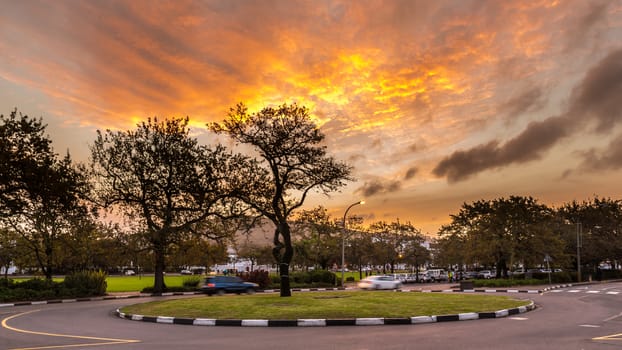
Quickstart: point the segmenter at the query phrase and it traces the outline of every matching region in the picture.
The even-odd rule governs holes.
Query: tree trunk
[[[52,258],[53,250],[51,244],[47,239],[45,242],[46,265],[44,269],[44,273],[47,281],[52,281],[53,277],[53,271],[52,264],[53,266]]]
[[[154,242],[155,275],[154,278],[154,285],[153,294],[160,294],[165,291],[166,287],[164,280],[165,260],[166,247],[161,238]]]
[[[278,224],[275,232],[273,254],[279,266],[280,282],[280,297],[287,297],[291,296],[289,271],[290,263],[293,257],[293,247],[291,243],[290,229],[288,224],[286,222]],[[283,237],[283,242],[279,241],[279,236]],[[284,249],[283,255],[280,251]]]

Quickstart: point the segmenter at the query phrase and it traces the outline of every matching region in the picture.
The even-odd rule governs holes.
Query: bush
[[[596,279],[600,280],[605,279],[618,279],[622,278],[622,270],[600,270],[600,269],[595,273]]]
[[[255,270],[250,272],[246,272],[238,274],[239,277],[248,282],[252,282],[258,284],[260,288],[264,289],[274,282],[274,279],[270,277],[268,272],[263,270]],[[280,277],[277,276],[277,283],[281,282],[280,281]]]
[[[314,270],[316,271],[302,272],[298,272],[290,273],[290,283],[292,287],[331,287],[335,285],[336,281],[336,275],[332,272],[324,270]],[[277,277],[272,277],[273,284],[276,289],[280,283],[280,278]]]
[[[315,270],[311,272],[310,271],[311,277],[311,281],[316,283],[320,283],[332,285],[335,285],[336,281],[336,276],[333,272],[325,270]]]
[[[166,293],[187,292],[195,291],[193,290],[196,288],[189,288],[178,286],[174,286],[176,287],[166,287],[164,291]],[[144,293],[151,294],[155,291],[153,286],[150,287],[146,287],[142,289],[141,293]]]
[[[107,287],[107,281],[106,283],[107,274],[101,270],[99,271],[80,271],[66,276],[63,283],[62,287],[66,288],[69,291],[75,291],[73,292],[60,293],[63,294],[68,293],[78,297],[97,296],[105,295]]]
[[[508,287],[524,285],[538,285],[548,283],[538,279],[477,279],[472,281],[475,287]]]
[[[46,280],[39,278],[34,278],[25,281],[16,283],[14,288],[26,289],[36,291],[42,291],[47,290],[53,288],[54,282]]]
[[[183,278],[182,283],[183,287],[190,289],[196,289],[199,285],[201,281],[201,277],[199,276],[188,276]]]

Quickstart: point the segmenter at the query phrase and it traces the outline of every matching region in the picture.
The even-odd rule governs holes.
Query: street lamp
[[[576,223],[577,245],[577,282],[581,282],[581,258],[582,236],[582,224],[583,223],[580,222]]]
[[[350,205],[346,210],[343,217],[343,227],[342,238],[341,271],[341,286],[344,287],[344,275],[345,255],[345,248],[346,226],[346,217],[349,210],[353,207],[360,204],[364,204],[365,202],[363,199],[362,201],[356,202]]]

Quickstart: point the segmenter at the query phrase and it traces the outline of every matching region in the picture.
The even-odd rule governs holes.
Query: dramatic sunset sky
[[[205,144],[219,141],[204,129],[205,122],[223,120],[229,108],[242,101],[254,111],[269,105],[297,102],[308,107],[325,134],[330,154],[353,165],[356,181],[329,197],[314,195],[308,202],[309,207],[321,204],[339,218],[349,204],[365,198],[366,204],[349,211],[371,221],[409,221],[431,235],[465,202],[517,195],[532,196],[548,206],[600,196],[622,199],[622,1],[556,0],[539,1],[433,0],[373,1],[246,1],[228,0],[216,1],[0,0],[0,114],[8,115],[14,108],[32,117],[43,117],[58,154],[68,150],[76,160],[85,161],[97,129],[128,129],[147,117],[190,116],[193,133]]]

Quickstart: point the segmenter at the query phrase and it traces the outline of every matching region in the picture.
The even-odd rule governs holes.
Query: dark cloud
[[[412,178],[417,174],[419,170],[417,167],[413,166],[414,167],[409,168],[406,172],[404,179],[407,180],[411,179]]]
[[[449,182],[456,182],[464,180],[480,172],[487,170],[539,159],[552,147],[562,139],[578,131],[585,132],[584,126],[591,121],[596,121],[596,131],[602,133],[610,130],[622,118],[622,50],[618,50],[609,54],[589,71],[579,85],[574,88],[567,113],[559,116],[550,117],[542,121],[530,123],[522,133],[503,144],[497,140],[465,150],[459,150],[442,160],[433,170],[434,175],[447,178]]]
[[[544,106],[545,102],[545,94],[540,87],[532,87],[523,91],[516,96],[514,96],[499,106],[499,111],[512,119],[524,113],[536,110]]]
[[[622,168],[622,134],[611,141],[606,150],[602,151],[592,149],[584,153],[583,158],[582,168],[587,171],[604,170],[617,170]]]
[[[363,186],[355,191],[361,194],[365,197],[370,197],[379,194],[394,192],[401,189],[401,182],[397,181],[392,181],[382,182],[378,180],[376,180],[369,182],[365,182]]]
[[[588,72],[581,84],[574,89],[571,101],[570,113],[574,119],[592,118],[596,119],[598,132],[608,132],[622,117],[622,48],[611,53],[607,56]]]

